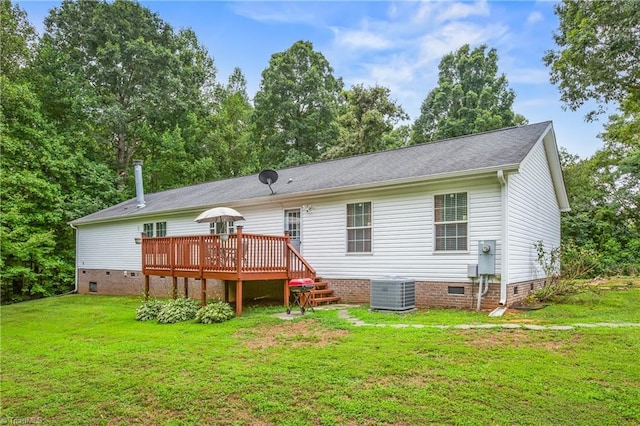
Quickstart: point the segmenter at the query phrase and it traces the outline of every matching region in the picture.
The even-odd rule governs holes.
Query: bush
[[[567,279],[593,278],[601,272],[601,265],[602,261],[597,251],[592,248],[578,245],[572,239],[562,244],[561,255],[562,278]]]
[[[164,305],[161,301],[157,300],[146,300],[141,306],[137,308],[136,313],[136,320],[141,321],[147,321],[156,319],[160,311]]]
[[[163,305],[157,317],[159,323],[174,323],[194,319],[200,306],[198,301],[183,297],[170,301]]]
[[[235,312],[229,304],[222,301],[217,301],[207,304],[206,306],[199,309],[196,315],[196,322],[207,324],[216,323],[220,323],[229,320],[235,316]]]
[[[568,280],[559,280],[553,284],[555,285],[546,286],[532,293],[534,299],[539,302],[550,302],[560,300],[564,297],[578,293],[579,288],[576,284]]]
[[[544,283],[542,288],[532,293],[534,299],[540,302],[546,302],[554,300],[564,296],[568,296],[577,292],[577,287],[567,279],[560,280],[560,247],[555,247],[546,252],[544,246],[543,241],[540,240],[533,244],[537,254],[537,261],[545,275]]]

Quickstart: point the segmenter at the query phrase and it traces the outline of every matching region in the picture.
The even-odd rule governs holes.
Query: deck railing
[[[262,274],[284,273],[287,278],[315,278],[315,271],[311,266],[295,249],[291,244],[288,236],[278,236],[242,233],[242,228],[238,227],[237,232],[224,238],[219,235],[203,235],[142,238],[142,258],[143,274],[148,275],[165,274],[175,276],[202,276],[220,274],[231,274],[238,279],[248,276],[258,277]]]

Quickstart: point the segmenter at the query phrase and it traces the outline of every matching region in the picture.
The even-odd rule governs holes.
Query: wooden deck
[[[242,227],[238,225],[236,234],[230,234],[226,240],[219,235],[203,235],[142,238],[142,269],[145,276],[145,298],[149,295],[149,275],[174,277],[174,297],[178,277],[201,279],[201,304],[206,305],[206,279],[216,279],[236,282],[236,315],[242,315],[242,281],[265,280],[283,280],[283,291],[285,303],[289,300],[288,280],[295,278],[316,278],[316,272],[291,244],[288,236],[275,236],[243,233]]]

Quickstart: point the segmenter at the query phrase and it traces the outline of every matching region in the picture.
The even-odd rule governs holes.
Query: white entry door
[[[288,233],[292,244],[296,249],[299,253],[301,250],[301,211],[298,207],[297,209],[288,209],[284,211],[284,231]]]

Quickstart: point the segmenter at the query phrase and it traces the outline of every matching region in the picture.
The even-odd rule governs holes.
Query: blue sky
[[[496,48],[500,59],[499,66],[517,95],[513,110],[528,118],[531,123],[553,119],[558,145],[584,158],[592,154],[603,145],[598,137],[605,117],[594,123],[584,123],[585,110],[575,112],[563,111],[557,88],[549,82],[548,71],[541,59],[546,51],[556,47],[551,36],[559,23],[552,10],[555,3],[547,1],[470,1],[412,2],[362,1],[340,2],[251,1],[237,2],[207,1],[141,1],[176,29],[190,27],[213,58],[218,71],[218,81],[225,82],[234,67],[240,67],[247,79],[249,96],[253,97],[260,86],[261,74],[273,53],[284,51],[298,40],[310,41],[329,61],[336,77],[342,77],[346,87],[361,83],[368,85],[378,84],[390,88],[392,97],[400,103],[413,121],[417,118],[422,101],[437,82],[438,65],[441,57],[467,43],[473,47],[483,44]],[[32,24],[41,31],[43,18],[60,2],[20,1],[18,5],[26,11]]]

